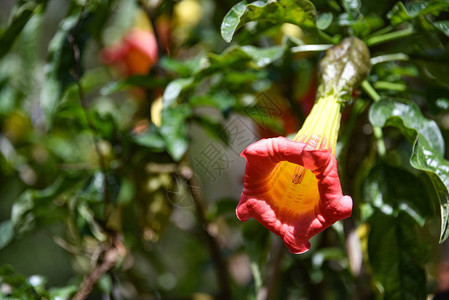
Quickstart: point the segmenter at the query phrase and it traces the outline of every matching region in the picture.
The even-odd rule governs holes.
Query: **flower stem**
[[[407,88],[406,84],[402,83],[398,83],[383,81],[378,81],[373,85],[378,89],[383,89],[399,91],[405,91]]]
[[[366,40],[366,44],[369,46],[373,46],[379,44],[389,41],[406,37],[411,35],[415,32],[414,31],[412,27],[410,27],[405,29],[388,33],[382,35],[376,36],[371,37]]]
[[[382,55],[371,58],[370,63],[371,61],[371,65],[375,65],[375,64],[387,62],[392,61],[408,61],[409,59],[408,55],[407,55],[403,53],[392,53],[394,54],[390,54]]]
[[[383,135],[382,130],[381,128],[377,126],[373,126],[373,130],[374,136],[376,140],[376,144],[379,156],[384,157],[386,153],[386,149],[385,144],[383,140]],[[381,97],[380,96],[367,80],[364,80],[361,85],[364,90],[370,97],[374,102],[376,102],[380,101]]]
[[[374,102],[378,102],[381,98],[380,96],[371,85],[367,80],[364,80],[361,85],[363,89],[370,97]]]

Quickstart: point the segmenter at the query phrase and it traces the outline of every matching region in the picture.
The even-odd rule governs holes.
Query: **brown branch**
[[[100,264],[97,264],[95,268],[84,278],[80,288],[72,299],[73,300],[81,300],[86,299],[92,290],[97,281],[114,266],[126,254],[126,250],[117,234],[111,236],[110,245],[103,251],[102,256],[103,258]]]
[[[205,213],[205,209],[198,189],[194,189],[195,185],[193,178],[192,169],[185,167],[180,170],[181,175],[186,181],[194,201],[196,211],[201,230],[202,231],[207,242],[210,254],[215,265],[215,269],[219,288],[220,288],[220,292],[216,299],[225,300],[231,300],[232,298],[229,273],[226,262],[221,253],[219,243],[212,234],[208,230],[210,223],[206,218]]]

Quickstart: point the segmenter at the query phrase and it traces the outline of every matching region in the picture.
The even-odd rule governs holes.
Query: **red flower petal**
[[[267,228],[282,238],[289,249],[292,253],[303,253],[310,249],[309,239],[339,220],[350,217],[352,209],[352,199],[348,196],[343,196],[337,170],[337,163],[335,158],[329,150],[316,150],[304,143],[292,141],[282,137],[268,139],[263,139],[251,145],[243,151],[242,155],[247,161],[244,187],[239,204],[236,210],[237,217],[243,221],[247,221],[252,216]],[[295,204],[295,199],[291,199],[291,193],[286,197],[277,197],[275,193],[271,193],[275,184],[284,187],[288,185],[297,185],[291,182],[286,182],[285,178],[292,178],[283,176],[281,180],[273,180],[277,177],[282,175],[275,171],[281,162],[286,162],[302,166],[312,172],[317,181],[319,195],[317,201],[310,206],[298,211],[298,207],[288,207],[282,201]],[[304,192],[317,193],[312,187]]]

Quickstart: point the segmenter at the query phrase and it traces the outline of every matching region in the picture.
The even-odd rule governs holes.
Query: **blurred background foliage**
[[[449,250],[441,243],[448,237],[449,177],[448,147],[449,133],[449,1],[288,0],[266,1],[193,0],[171,1],[147,0],[4,0],[0,2],[0,299],[420,299],[444,297],[449,289]],[[256,139],[296,133],[315,101],[317,65],[325,50],[350,35],[362,39],[371,50],[371,73],[344,109],[337,154],[344,193],[354,198],[353,215],[313,238],[311,251],[301,255],[290,255],[280,240],[256,222],[240,223],[233,214],[242,189],[245,161],[238,154]]]

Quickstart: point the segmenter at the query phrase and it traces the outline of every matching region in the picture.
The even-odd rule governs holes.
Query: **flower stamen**
[[[299,184],[303,181],[306,169],[299,165],[298,164],[295,168],[294,173],[293,171],[292,182],[294,184]]]

